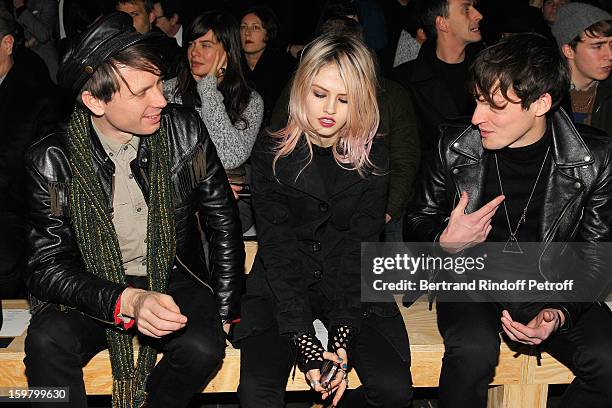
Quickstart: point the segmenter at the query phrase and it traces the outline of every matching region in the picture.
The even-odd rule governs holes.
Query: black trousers
[[[225,339],[215,298],[210,290],[174,269],[171,275],[168,292],[188,319],[186,328],[157,340],[141,335],[141,340],[155,346],[164,355],[147,379],[148,407],[184,407],[215,371],[224,357]],[[51,304],[32,317],[25,343],[25,364],[29,387],[69,387],[70,404],[36,404],[42,407],[88,407],[83,378],[82,367],[100,351],[108,347],[105,335],[105,325],[74,310],[63,312]],[[130,278],[134,287],[142,287],[147,284],[144,278]]]
[[[475,408],[486,407],[488,384],[493,377],[499,354],[501,323],[501,306],[494,303],[460,303],[438,302],[437,307],[438,326],[444,339],[445,349],[439,387],[439,407],[444,408],[457,408],[464,407]],[[573,371],[576,377],[563,395],[560,408],[608,408],[612,406],[612,314],[605,304],[593,304],[578,320],[567,334],[554,334],[540,346]]]
[[[373,314],[363,319],[362,326],[349,357],[349,364],[354,367],[363,385],[354,390],[347,391],[343,397],[339,406],[347,408],[368,407],[380,407],[399,408],[408,407],[412,398],[412,381],[410,371],[410,362],[403,359],[400,354],[410,355],[406,353],[399,353],[380,330],[400,336],[406,336],[405,344],[408,345],[406,330],[400,313],[394,317],[384,318]],[[248,337],[241,341],[241,373],[239,391],[239,396],[242,408],[284,408],[284,395],[287,382],[295,356],[288,336],[280,335],[276,325],[259,335]],[[296,375],[296,381],[304,381],[302,374]]]

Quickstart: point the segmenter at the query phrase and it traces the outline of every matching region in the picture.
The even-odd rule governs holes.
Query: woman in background
[[[231,186],[237,199],[245,183],[246,170],[243,165],[249,158],[262,122],[264,107],[263,102],[259,94],[248,86],[242,69],[239,27],[237,20],[229,13],[215,11],[202,14],[195,18],[183,34],[183,46],[186,58],[178,76],[164,83],[164,93],[168,101],[196,108],[204,122],[230,180]],[[249,215],[249,203],[239,200],[239,207],[244,231],[252,225]]]
[[[264,127],[268,125],[271,113],[278,98],[294,71],[295,67],[295,60],[284,50],[278,47],[277,39],[279,31],[279,25],[276,15],[269,6],[260,5],[248,9],[242,16],[240,26],[240,33],[242,48],[248,69],[246,69],[246,78],[263,98],[265,111],[263,123]]]

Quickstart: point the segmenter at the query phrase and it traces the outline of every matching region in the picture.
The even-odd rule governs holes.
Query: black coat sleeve
[[[311,309],[308,299],[306,282],[303,278],[304,274],[303,260],[300,254],[297,237],[291,226],[292,219],[295,215],[291,213],[286,187],[279,182],[274,176],[272,165],[272,152],[267,149],[267,145],[258,143],[251,158],[253,173],[252,185],[253,205],[257,227],[258,245],[258,256],[264,264],[265,278],[274,296],[277,306],[276,318],[281,334],[304,332],[314,332]]]

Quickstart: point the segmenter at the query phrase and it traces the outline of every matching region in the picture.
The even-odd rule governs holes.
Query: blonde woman
[[[259,249],[243,299],[240,324],[236,327],[235,338],[241,345],[241,382],[239,391],[242,407],[283,407],[286,382],[294,362],[303,371],[310,386],[335,406],[341,402],[344,407],[370,406],[407,407],[411,398],[411,383],[408,340],[403,322],[395,303],[363,306],[360,301],[360,242],[377,241],[383,227],[388,184],[386,146],[376,134],[379,122],[375,66],[372,55],[363,43],[353,38],[328,35],[318,38],[307,47],[295,76],[291,91],[287,127],[276,132],[262,134],[253,151],[253,199],[258,235]],[[342,398],[347,386],[346,373],[351,367],[355,368],[364,385]],[[313,322],[320,319],[329,330],[329,343],[326,351],[314,334]],[[320,376],[324,360],[330,361],[339,369],[328,385]]]

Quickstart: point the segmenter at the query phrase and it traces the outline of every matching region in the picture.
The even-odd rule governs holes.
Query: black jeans
[[[468,407],[473,408],[486,407],[488,384],[493,377],[499,354],[501,323],[501,306],[494,303],[460,303],[438,302],[437,307],[438,326],[444,339],[445,349],[439,387],[439,407],[444,408]],[[554,334],[540,346],[573,371],[576,377],[563,395],[560,407],[565,408],[587,407],[592,408],[608,408],[612,406],[612,326],[612,314],[605,304],[593,304],[578,320],[567,334]]]
[[[225,339],[215,299],[211,291],[174,269],[171,275],[168,291],[188,320],[186,328],[180,331],[156,340],[141,335],[141,339],[154,345],[164,355],[147,379],[148,407],[184,407],[215,371],[224,357]],[[41,407],[88,407],[83,378],[82,367],[100,351],[107,348],[105,325],[74,310],[63,312],[51,304],[32,317],[25,342],[25,364],[29,387],[69,387],[70,404],[36,404]],[[131,278],[133,286],[140,287],[146,284],[144,278]]]
[[[382,407],[397,408],[408,407],[412,398],[412,383],[409,361],[405,361],[394,347],[380,331],[381,327],[398,335],[407,335],[401,314],[394,317],[385,318],[372,314],[363,319],[362,326],[349,357],[349,362],[355,369],[363,385],[354,390],[347,391],[343,397],[339,406],[347,408],[368,407]],[[259,335],[248,337],[241,341],[241,366],[239,396],[242,408],[284,408],[284,392],[294,359],[294,353],[289,337],[278,333],[276,325]],[[303,375],[296,375],[296,381],[304,381]],[[408,344],[406,336],[405,344]]]

